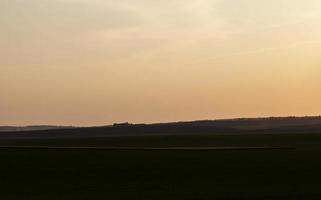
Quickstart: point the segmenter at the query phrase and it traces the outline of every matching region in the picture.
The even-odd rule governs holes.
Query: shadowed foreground
[[[143,200],[184,199],[188,200],[237,199],[321,199],[320,185],[321,175],[320,171],[321,167],[321,134],[280,135],[274,135],[210,136],[171,137],[107,138],[68,140],[40,140],[0,141],[0,145],[15,145],[26,146],[30,145],[79,146],[86,144],[90,146],[109,146],[113,144],[117,146],[156,146],[192,146],[196,147],[223,146],[237,147],[252,146],[292,146],[296,149],[278,149],[270,150],[254,149],[247,151],[222,151],[204,150],[200,151],[188,150],[149,150],[145,149],[135,150],[125,150],[65,149],[49,149],[4,148],[0,149],[0,186],[1,190],[0,199],[11,200],[15,199],[34,200],[41,200],[82,199],[86,200],[105,199],[132,199]]]

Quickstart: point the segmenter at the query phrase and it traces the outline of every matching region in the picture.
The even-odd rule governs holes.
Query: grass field
[[[205,136],[128,137],[118,138],[47,140],[14,140],[0,141],[0,146],[11,145],[100,146],[218,146],[286,146],[297,147],[293,150],[279,150],[217,151],[206,150],[202,151],[140,150],[120,150],[56,149],[0,149],[0,199],[8,200],[12,199],[35,200],[82,199],[86,200],[105,199],[145,199],[149,200],[174,199],[194,200],[217,199],[321,199],[321,134],[292,134],[282,135],[275,134],[271,135]]]

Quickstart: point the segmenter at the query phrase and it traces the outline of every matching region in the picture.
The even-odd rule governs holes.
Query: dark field
[[[85,139],[17,140],[0,140],[0,146],[20,145],[69,146],[146,147],[188,147],[233,147],[266,146],[295,147],[295,149],[287,150],[222,150],[218,151],[166,150],[119,150],[35,149],[0,149],[0,198],[5,200],[16,199],[22,200],[81,199],[91,200],[100,199],[144,199],[148,200],[159,199],[179,199],[194,200],[217,199],[321,199],[321,134],[267,134],[263,135],[169,136],[97,138]]]

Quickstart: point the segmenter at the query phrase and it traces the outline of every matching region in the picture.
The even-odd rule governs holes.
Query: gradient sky
[[[54,124],[79,125],[98,125],[116,122],[153,122],[240,117],[304,115],[321,115],[321,0],[172,0],[0,0],[0,125]]]

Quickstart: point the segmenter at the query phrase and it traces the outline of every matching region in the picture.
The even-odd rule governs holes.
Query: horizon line
[[[244,120],[262,119],[283,118],[321,118],[321,115],[301,115],[303,116],[297,115],[290,115],[286,116],[271,116],[251,117],[245,117],[225,118],[205,119],[186,120],[172,121],[157,122],[147,123],[141,122],[143,123],[132,123],[127,121],[119,122],[115,122],[111,124],[91,125],[65,125],[45,124],[40,124],[20,125],[0,125],[0,127],[14,127],[18,128],[39,127],[59,127],[66,128],[64,127],[77,128],[83,128],[100,127],[113,126],[121,124],[136,125],[154,125],[161,124],[182,123],[198,122],[207,121],[223,121]]]

